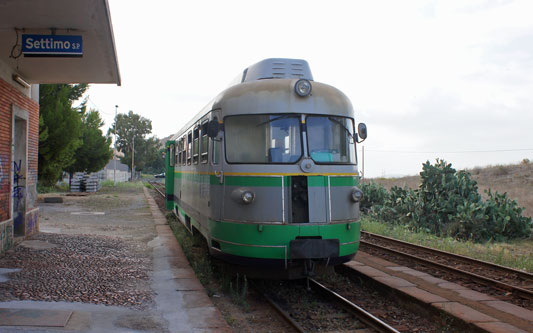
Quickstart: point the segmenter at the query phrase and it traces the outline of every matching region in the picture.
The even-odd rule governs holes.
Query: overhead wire
[[[95,103],[91,100],[90,96],[87,96],[87,100],[94,106],[99,113],[102,113],[106,115],[114,115],[114,111],[113,113],[110,113],[102,111],[102,109]]]
[[[381,150],[365,149],[365,152],[394,153],[417,154],[451,154],[474,153],[485,153],[508,152],[529,151],[533,151],[533,148],[521,148],[519,149],[511,149],[489,150],[476,150],[454,151],[403,151],[385,150]]]

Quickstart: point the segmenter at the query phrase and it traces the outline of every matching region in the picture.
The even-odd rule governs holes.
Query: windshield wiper
[[[340,121],[332,117],[328,117],[328,121],[329,120],[338,124],[341,125],[354,141],[357,141],[355,137],[345,125]]]

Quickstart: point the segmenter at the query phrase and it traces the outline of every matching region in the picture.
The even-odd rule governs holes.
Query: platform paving
[[[533,332],[533,311],[515,305],[510,303],[498,300],[493,297],[470,289],[455,283],[443,280],[426,273],[392,263],[380,258],[372,256],[360,250],[354,260],[345,265],[358,272],[371,278],[385,286],[389,287],[406,296],[405,298],[445,313],[459,319],[468,325],[480,331],[496,333],[505,332]]]
[[[151,254],[151,265],[148,290],[152,293],[151,303],[141,308],[123,306],[96,304],[85,302],[49,301],[37,300],[12,300],[0,302],[0,332],[231,332],[229,327],[218,310],[213,304],[191,268],[164,217],[147,190],[143,188],[133,198],[142,204],[138,209],[124,209],[120,211],[120,223],[110,226],[98,220],[98,216],[113,216],[113,207],[97,210],[105,214],[77,214],[83,209],[65,197],[64,203],[53,203],[66,206],[42,207],[40,216],[44,231],[69,234],[84,235],[88,234],[107,235],[139,243],[139,247],[145,246]],[[18,246],[26,246],[33,251],[62,249],[60,245],[32,240]],[[0,271],[0,284],[18,278],[13,273],[19,272],[20,268],[3,267]],[[48,208],[56,214],[47,215]],[[75,216],[75,221],[70,221],[69,216]],[[12,251],[8,255],[16,255],[16,251]],[[53,222],[54,217],[59,220]]]

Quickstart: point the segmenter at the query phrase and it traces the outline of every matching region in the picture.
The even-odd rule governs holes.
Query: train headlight
[[[250,204],[254,201],[255,197],[255,195],[253,192],[249,191],[244,191],[241,196],[241,198],[244,204]]]
[[[358,187],[354,188],[352,192],[351,197],[354,202],[360,202],[363,197],[363,193]]]
[[[296,82],[295,86],[295,90],[296,94],[302,97],[307,97],[305,96],[311,95],[310,94],[312,90],[312,86],[310,81],[306,79],[301,79]]]

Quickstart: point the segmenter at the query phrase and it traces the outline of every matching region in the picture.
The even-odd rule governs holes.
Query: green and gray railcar
[[[352,260],[358,248],[360,236],[359,203],[362,193],[357,187],[359,179],[356,154],[356,142],[366,139],[366,126],[361,123],[355,133],[353,108],[348,98],[336,88],[313,80],[307,61],[292,59],[266,59],[246,69],[231,86],[216,97],[167,143],[166,180],[167,208],[173,210],[189,231],[201,233],[205,237],[211,254],[243,269],[251,275],[290,278],[312,275],[315,265],[332,266]]]

